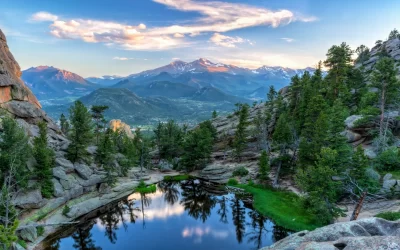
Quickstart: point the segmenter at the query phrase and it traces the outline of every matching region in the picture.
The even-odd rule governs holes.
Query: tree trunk
[[[384,119],[385,103],[385,84],[383,84],[382,92],[381,97],[381,102],[380,109],[381,113],[380,120],[380,138],[383,134]]]
[[[350,221],[358,220],[357,219],[358,217],[360,212],[365,198],[367,194],[367,192],[364,192],[361,197],[353,212],[352,217],[351,215]]]
[[[279,178],[279,174],[281,169],[282,161],[280,161],[277,169],[273,183],[273,187],[276,188],[280,187],[279,186],[278,182]]]

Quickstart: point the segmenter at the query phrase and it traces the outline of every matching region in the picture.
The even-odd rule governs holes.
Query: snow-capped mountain
[[[122,80],[124,77],[116,75],[103,75],[105,76],[97,77],[89,77],[85,79],[91,82],[104,86],[109,86],[113,85],[118,82]]]
[[[155,69],[149,70],[144,71],[139,73],[128,76],[128,78],[145,77],[150,77],[158,75],[161,73],[165,72],[172,75],[179,75],[187,73],[195,74],[207,72],[212,73],[225,73],[234,75],[267,76],[267,78],[282,78],[289,79],[297,74],[302,75],[306,71],[314,72],[315,69],[310,67],[303,69],[293,69],[284,67],[276,66],[263,66],[257,69],[251,69],[239,67],[232,65],[212,62],[207,59],[201,58],[199,59],[188,63],[180,60],[172,62],[169,64]]]

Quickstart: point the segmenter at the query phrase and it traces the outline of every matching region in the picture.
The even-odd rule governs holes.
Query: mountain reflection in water
[[[83,250],[134,249],[162,249],[171,250],[202,249],[213,250],[256,249],[273,244],[274,242],[287,236],[289,232],[283,228],[275,225],[272,221],[252,209],[248,197],[227,192],[223,186],[219,186],[198,180],[189,180],[180,182],[162,182],[158,184],[157,192],[150,194],[144,194],[134,193],[126,198],[92,212],[80,219],[81,223],[77,226],[66,228],[54,235],[50,236],[45,245],[46,249],[52,250],[77,249]]]

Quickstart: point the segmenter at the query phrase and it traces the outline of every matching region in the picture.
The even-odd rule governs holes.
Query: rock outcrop
[[[6,111],[16,118],[20,118],[34,124],[42,120],[52,123],[51,119],[49,118],[41,108],[40,104],[36,97],[32,94],[31,90],[26,86],[20,78],[22,73],[20,67],[9,50],[6,38],[2,31],[0,29],[0,108]]]
[[[118,131],[116,130],[123,131],[128,137],[132,138],[135,136],[132,133],[130,126],[127,124],[118,119],[114,119],[109,122],[109,127],[114,131]]]
[[[334,224],[323,227],[310,232],[306,231],[295,233],[269,247],[263,248],[260,250],[266,250],[270,249],[279,250],[293,250],[298,249],[307,250],[315,249],[338,250],[349,250],[372,249],[400,249],[400,221],[392,222],[377,218],[369,218],[361,220]]]

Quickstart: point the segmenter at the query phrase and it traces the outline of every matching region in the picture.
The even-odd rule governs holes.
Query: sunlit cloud
[[[31,16],[30,21],[42,22],[43,21],[56,21],[58,18],[58,16],[52,14],[47,12],[41,11],[36,13]]]
[[[295,41],[296,40],[292,38],[288,38],[284,37],[286,38],[281,38],[281,40],[283,40],[289,43],[291,43]]]
[[[118,60],[123,61],[132,60],[135,58],[121,57],[113,57],[113,60]]]
[[[217,45],[230,48],[235,48],[236,46],[236,44],[247,43],[245,42],[252,44],[249,40],[245,39],[242,38],[237,36],[235,37],[226,36],[219,33],[214,33],[214,34],[210,39],[210,41]]]
[[[175,25],[154,27],[148,28],[144,23],[134,24],[130,24],[107,21],[77,18],[75,19],[68,19],[62,18],[54,14],[46,12],[38,12],[32,15],[31,20],[38,22],[51,22],[50,27],[50,34],[59,39],[68,39],[81,40],[88,43],[103,43],[109,47],[115,47],[127,50],[164,50],[191,46],[195,43],[189,39],[210,32],[215,33],[210,40],[220,46],[231,47],[235,47],[235,44],[248,41],[239,37],[230,37],[219,34],[221,33],[233,30],[256,26],[270,26],[275,28],[295,21],[306,22],[316,20],[312,17],[303,17],[288,10],[279,10],[275,11],[264,8],[249,5],[216,1],[172,0],[152,0],[158,3],[180,11],[188,11],[200,13],[201,17],[190,21],[182,25],[176,24]]]

